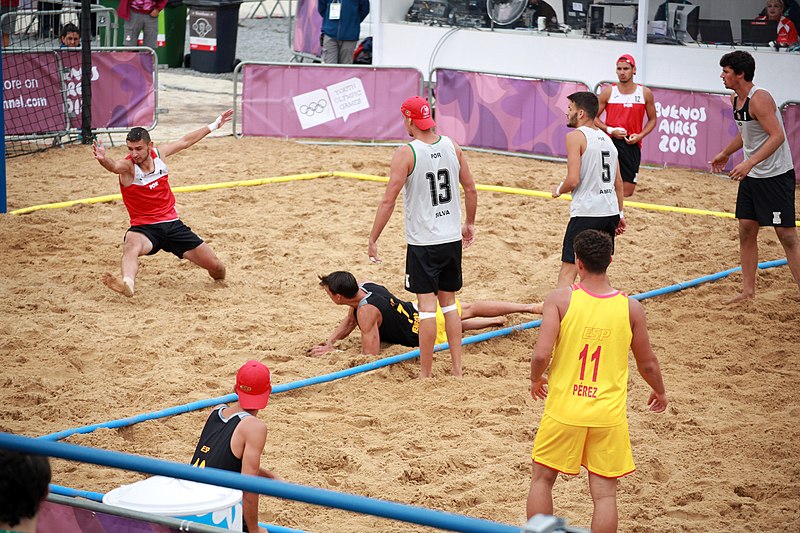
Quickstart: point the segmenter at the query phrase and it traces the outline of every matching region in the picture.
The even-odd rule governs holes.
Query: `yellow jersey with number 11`
[[[560,325],[560,332],[554,348],[548,376],[548,394],[545,406],[545,414],[564,424],[591,427],[608,427],[623,423],[626,418],[626,410],[628,367],[628,354],[632,337],[627,296],[619,291],[609,295],[597,295],[587,292],[580,284],[572,285],[571,301]]]

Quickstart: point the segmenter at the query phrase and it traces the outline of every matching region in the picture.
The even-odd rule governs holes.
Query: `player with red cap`
[[[412,96],[402,104],[401,109],[407,133],[413,138],[411,142],[398,148],[392,160],[389,183],[376,213],[368,244],[368,255],[372,262],[379,263],[377,240],[392,215],[398,195],[403,191],[407,247],[405,281],[405,289],[417,295],[419,314],[420,378],[431,377],[433,353],[436,336],[436,310],[438,301],[445,318],[445,328],[450,348],[453,375],[461,376],[461,322],[457,308],[455,294],[462,286],[461,260],[463,247],[469,246],[475,239],[475,217],[477,205],[477,192],[465,155],[459,146],[449,138],[435,132],[435,124],[429,102],[420,96]],[[459,184],[463,187],[465,203],[466,219],[462,226]]]
[[[223,403],[214,408],[203,429],[191,462],[193,466],[215,468],[273,479],[277,479],[274,473],[260,466],[260,458],[266,444],[267,426],[257,418],[258,412],[266,407],[272,388],[270,371],[266,366],[256,360],[249,360],[237,372],[234,391],[238,396],[238,400],[229,406]],[[244,492],[243,500],[244,531],[264,533],[267,531],[258,525],[258,494]]]
[[[633,81],[636,70],[636,60],[629,54],[623,54],[616,62],[617,83],[603,89],[599,96],[599,108],[595,124],[610,136],[617,150],[625,197],[633,196],[636,186],[641,159],[641,142],[656,126],[656,110],[652,90]],[[600,118],[605,110],[605,122]]]

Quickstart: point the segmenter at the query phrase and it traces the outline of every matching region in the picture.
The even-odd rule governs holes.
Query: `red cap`
[[[242,408],[247,409],[263,409],[267,405],[269,396],[272,392],[270,371],[266,366],[259,362],[254,360],[250,360],[241,367],[237,373],[236,380],[235,391],[238,395],[238,401]]]
[[[419,96],[412,96],[405,101],[401,106],[401,110],[404,116],[410,118],[414,123],[418,127],[422,130],[427,130],[435,127],[435,123],[431,116],[431,109],[427,100]]]
[[[632,55],[628,54],[624,54],[618,58],[617,63],[623,62],[627,62],[628,63],[634,68],[636,68],[636,65],[635,60]]]

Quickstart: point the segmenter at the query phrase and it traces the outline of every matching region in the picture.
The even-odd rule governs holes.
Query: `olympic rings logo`
[[[301,105],[299,108],[299,112],[309,117],[323,112],[327,106],[327,102],[325,99],[321,99],[316,102],[312,102],[307,105]]]

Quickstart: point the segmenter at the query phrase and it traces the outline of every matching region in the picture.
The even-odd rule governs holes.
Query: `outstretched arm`
[[[321,343],[316,345],[309,350],[311,355],[320,356],[333,351],[333,347],[334,343],[347,337],[354,330],[357,325],[352,309],[348,307],[346,315],[333,332],[325,343]]]
[[[176,141],[164,143],[158,146],[159,154],[162,159],[190,147],[201,140],[210,133],[219,128],[231,120],[233,113],[233,109],[229,109],[216,118],[216,120],[208,125],[186,134],[180,139]]]
[[[94,157],[106,170],[119,175],[132,175],[133,165],[131,161],[126,159],[116,161],[106,156],[105,148],[100,139],[96,138],[93,142],[92,148]]]
[[[643,307],[639,301],[629,298],[629,309],[632,334],[631,348],[640,374],[652,389],[648,402],[650,409],[655,412],[663,412],[666,408],[668,402],[659,364],[650,344],[645,315]]]

